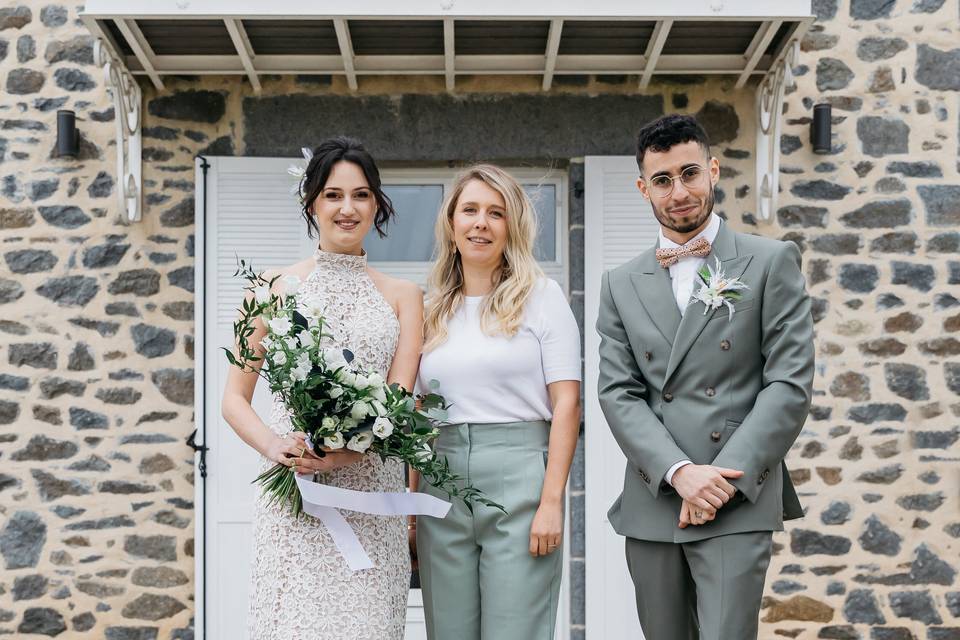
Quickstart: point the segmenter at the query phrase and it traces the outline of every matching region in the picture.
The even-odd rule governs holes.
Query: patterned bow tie
[[[655,255],[661,267],[667,268],[675,264],[681,259],[687,257],[705,257],[711,252],[711,243],[703,237],[697,239],[679,247],[673,248],[657,248]]]

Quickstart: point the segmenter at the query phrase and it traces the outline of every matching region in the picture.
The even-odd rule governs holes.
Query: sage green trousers
[[[549,434],[547,421],[496,424],[460,424],[441,427],[435,446],[439,455],[447,457],[451,470],[506,508],[506,513],[476,503],[471,513],[462,500],[455,498],[449,514],[444,518],[418,517],[417,546],[428,639],[433,640],[553,640],[562,568],[562,550],[534,558],[529,552],[530,528],[541,498]],[[420,490],[447,500],[447,495],[421,481]]]

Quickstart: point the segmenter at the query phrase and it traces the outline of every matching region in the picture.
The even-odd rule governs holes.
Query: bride
[[[318,296],[325,302],[325,328],[332,336],[326,345],[350,349],[360,365],[412,391],[421,351],[423,306],[421,290],[413,283],[391,278],[370,268],[361,243],[372,225],[382,235],[394,211],[383,191],[375,161],[358,141],[342,137],[324,141],[314,151],[301,182],[300,192],[308,235],[318,235],[318,250],[310,258],[274,271],[276,293],[284,294],[284,282],[302,282],[295,295]],[[256,505],[249,629],[250,640],[305,638],[313,640],[399,640],[403,638],[410,566],[405,518],[343,512],[374,564],[374,568],[352,572],[321,522],[307,515],[291,516],[285,505],[270,505],[262,495]],[[318,482],[354,490],[399,492],[404,490],[403,466],[397,459],[381,460],[378,456],[337,449],[320,458],[306,448],[303,433],[293,432],[286,407],[275,397],[268,425],[254,411],[251,402],[258,374],[230,367],[222,404],[223,415],[241,439],[261,454],[261,472],[276,463],[288,464],[299,473],[313,473]],[[265,328],[258,320],[257,332],[248,339],[260,352]]]

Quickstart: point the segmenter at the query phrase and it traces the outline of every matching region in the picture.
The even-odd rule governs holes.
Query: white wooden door
[[[597,394],[599,336],[595,330],[602,273],[628,261],[652,245],[657,239],[658,227],[649,204],[641,195],[636,185],[638,173],[635,157],[630,156],[586,157],[585,162],[585,437],[586,640],[643,640],[643,635],[637,618],[633,586],[626,568],[623,538],[614,532],[607,518],[606,512],[621,491],[626,460],[609,430],[599,406]]]
[[[257,270],[289,264],[312,254],[315,241],[308,237],[291,190],[292,179],[286,172],[290,159],[239,158],[210,158],[206,184],[207,213],[205,226],[202,220],[202,172],[198,171],[196,262],[203,275],[196,295],[203,319],[198,319],[198,337],[203,330],[203,343],[196,345],[204,360],[198,364],[198,375],[206,374],[198,388],[205,391],[205,399],[197,401],[206,424],[207,466],[205,497],[198,488],[198,512],[205,516],[198,524],[198,548],[204,534],[207,542],[197,554],[198,597],[205,593],[205,603],[198,602],[198,618],[205,619],[205,634],[197,637],[218,640],[246,640],[246,621],[252,547],[252,516],[256,487],[250,483],[257,473],[256,453],[238,438],[221,416],[220,405],[228,364],[220,347],[232,344],[232,324],[243,296],[242,282],[234,276],[237,255],[251,262]],[[407,640],[426,640],[420,592],[410,591]],[[259,384],[252,403],[259,416],[269,417],[270,399],[266,388]]]
[[[208,446],[206,482],[197,475],[196,509],[199,516],[196,525],[196,584],[197,636],[200,640],[245,640],[252,545],[252,516],[256,487],[250,483],[257,473],[257,454],[237,437],[221,416],[220,401],[224,388],[228,364],[221,348],[233,343],[232,328],[243,293],[243,282],[233,276],[239,256],[260,270],[292,263],[313,253],[316,240],[308,237],[291,190],[294,180],[286,171],[297,159],[259,158],[208,158],[209,167],[205,182],[199,158],[196,173],[196,266],[197,306],[195,332],[198,357],[196,371],[198,443]],[[566,288],[566,178],[550,178],[556,194],[556,250],[554,259],[543,264],[546,271]],[[452,180],[454,171],[400,170],[383,173],[384,184],[436,183],[446,185]],[[429,262],[371,262],[371,267],[424,285]],[[412,588],[408,602],[406,640],[426,640],[421,591]],[[563,577],[557,638],[569,638],[568,579]],[[266,388],[259,384],[253,400],[254,409],[264,419],[269,415],[270,399]],[[514,173],[526,185],[543,185],[543,173],[529,170]],[[416,213],[434,218],[435,211]],[[565,542],[565,566],[570,555]]]

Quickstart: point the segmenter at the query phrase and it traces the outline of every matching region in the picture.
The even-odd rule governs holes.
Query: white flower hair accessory
[[[312,151],[306,147],[302,147],[301,152],[306,163],[302,165],[298,164],[290,165],[287,170],[288,174],[297,178],[297,182],[291,189],[291,193],[296,195],[301,207],[304,203],[304,195],[301,190],[303,180],[307,166],[312,159],[313,155]]]

